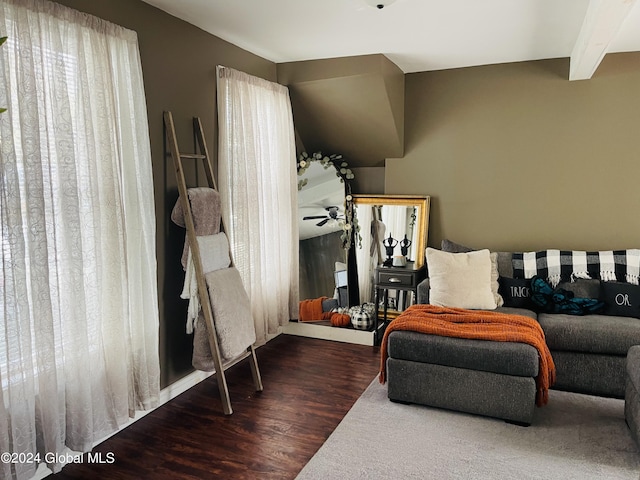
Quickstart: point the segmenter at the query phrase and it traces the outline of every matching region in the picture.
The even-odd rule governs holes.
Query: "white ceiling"
[[[572,57],[572,63],[587,62],[586,71],[595,70],[604,53],[640,51],[640,2],[630,0],[395,0],[381,10],[370,6],[363,0],[143,0],[214,35],[275,63],[382,53],[406,73],[551,58]]]

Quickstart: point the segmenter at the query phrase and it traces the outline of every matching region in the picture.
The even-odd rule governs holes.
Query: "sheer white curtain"
[[[159,392],[158,319],[153,187],[146,107],[136,33],[60,5],[39,0],[3,0],[0,4],[0,33],[10,38],[0,49],[0,105],[9,109],[0,116],[0,204],[2,247],[2,275],[0,279],[0,375],[2,383],[0,409],[0,452],[40,454],[39,460],[59,470],[51,454],[68,448],[75,451],[90,451],[94,442],[113,432],[138,410],[156,406]],[[35,463],[1,463],[0,478],[30,478],[38,467]]]
[[[224,220],[227,228],[235,263],[251,301],[256,330],[257,344],[263,343],[291,318],[297,318],[298,300],[298,248],[296,160],[293,120],[288,91],[286,87],[225,67],[217,67],[217,90],[219,137],[218,166],[218,185],[222,199]]]
[[[360,303],[374,302],[373,285],[373,280],[375,269],[378,264],[378,254],[373,244],[372,227],[373,216],[372,212],[373,206],[360,204],[362,205],[356,205],[356,214],[361,231],[360,234],[362,238],[361,244],[355,246],[356,260],[358,272],[359,298]]]
[[[402,241],[407,230],[407,208],[402,206],[384,205],[381,210],[381,219],[386,228],[385,233],[385,238],[388,238],[390,234],[398,243],[394,250],[394,255],[401,255],[399,243]]]

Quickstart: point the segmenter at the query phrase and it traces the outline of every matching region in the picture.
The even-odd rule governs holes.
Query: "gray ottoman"
[[[539,368],[538,352],[534,347],[522,343],[475,340],[444,337],[408,331],[394,331],[389,335],[387,369],[388,396],[390,400],[407,403],[414,403],[499,418],[518,424],[530,425],[535,407],[536,387],[535,379]]]
[[[627,355],[626,368],[625,399],[625,419],[635,442],[640,448],[640,345],[635,345],[630,348]]]

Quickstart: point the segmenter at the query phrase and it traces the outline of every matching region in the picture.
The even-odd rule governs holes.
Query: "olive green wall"
[[[193,152],[192,117],[197,116],[201,118],[209,151],[215,157],[217,149],[217,134],[215,93],[216,87],[215,69],[218,64],[237,69],[272,81],[276,81],[276,65],[226,42],[138,0],[56,0],[61,4],[89,13],[137,32],[143,72],[150,132],[156,205],[157,227],[158,289],[159,294],[161,383],[163,388],[194,370],[191,366],[192,338],[185,334],[186,302],[179,298],[184,277],[180,263],[185,231],[170,222],[170,212],[178,196],[174,170],[170,158],[165,160],[164,150],[163,111],[172,111],[181,151]],[[195,186],[196,177],[192,168],[188,178],[189,186]],[[199,185],[206,185],[206,179],[199,174]]]
[[[385,194],[427,194],[432,196],[429,243],[436,247],[444,237],[473,247],[512,250],[551,248],[586,249],[636,248],[640,246],[640,224],[636,210],[640,205],[640,53],[608,54],[591,80],[568,82],[568,59],[515,63],[407,75],[405,89],[405,157],[386,161]]]
[[[568,59],[529,62],[405,75],[404,158],[387,160],[384,176],[385,193],[433,195],[429,239],[434,246],[445,236],[462,243],[495,249],[576,248],[603,249],[638,246],[640,227],[634,210],[640,205],[640,190],[637,186],[640,170],[640,53],[608,55],[591,81],[568,82]],[[138,0],[56,0],[60,3],[132,29],[138,33],[145,85],[156,197],[162,387],[191,372],[191,337],[184,334],[185,304],[179,297],[184,276],[179,262],[184,234],[168,217],[177,197],[174,171],[164,154],[162,111],[172,110],[182,149],[192,150],[191,117],[201,116],[210,151],[215,157],[217,133],[215,95],[215,68],[219,63],[275,82],[277,75],[276,65],[230,44]],[[382,168],[356,164],[357,193],[382,193]],[[349,75],[349,61],[344,61],[345,74]],[[370,111],[368,116],[375,119],[379,111]]]

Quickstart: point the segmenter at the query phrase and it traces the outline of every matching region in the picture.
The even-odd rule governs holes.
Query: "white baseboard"
[[[374,345],[374,332],[357,330],[348,328],[341,328],[304,322],[290,322],[283,327],[283,333],[287,334],[320,339],[372,346]]]

